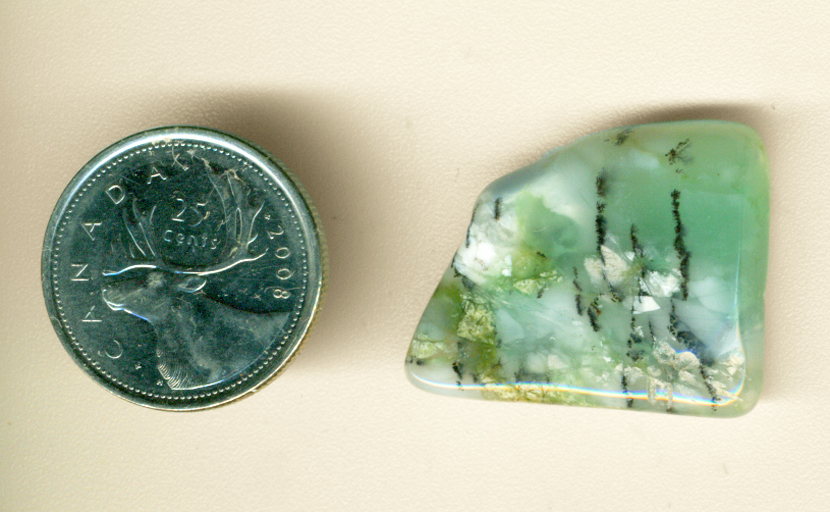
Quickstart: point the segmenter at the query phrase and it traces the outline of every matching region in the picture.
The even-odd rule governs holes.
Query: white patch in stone
[[[745,357],[741,352],[737,352],[732,355],[726,360],[726,370],[730,376],[735,374],[739,370],[743,370],[745,363]]]
[[[704,307],[711,310],[723,313],[730,313],[734,308],[734,292],[730,293],[722,280],[713,276],[709,276],[703,279],[694,280],[689,283],[689,291],[691,295],[697,298]]]
[[[650,296],[641,296],[634,300],[632,309],[634,314],[639,314],[657,310],[661,308],[654,299]],[[641,327],[638,334],[641,336],[643,335]]]
[[[567,356],[555,354],[550,354],[548,358],[547,364],[550,369],[555,370],[561,370],[570,367],[570,360]]]
[[[723,383],[716,381],[715,380],[712,384],[716,391],[718,395],[724,396],[733,400],[740,400],[739,396],[729,391]]]
[[[695,370],[700,364],[696,355],[689,351],[684,351],[678,352],[663,340],[657,340],[654,346],[654,355],[660,363],[666,366],[672,367],[678,370]]]
[[[633,366],[627,366],[625,371],[627,378],[632,379],[640,379],[645,377],[645,374],[641,368]]]
[[[539,178],[529,189],[535,195],[541,198],[543,203],[550,211],[571,218],[578,226],[590,226],[595,216],[595,209],[593,181],[595,175],[589,167],[575,159],[571,159],[571,165],[561,165],[566,162],[554,162],[557,172],[547,173]],[[573,199],[582,197],[583,201]]]
[[[634,149],[627,156],[629,165],[633,167],[637,167],[654,172],[661,172],[662,164],[662,158],[666,158],[664,156],[656,154],[652,152],[641,151]]]
[[[618,254],[606,246],[602,245],[601,250],[605,262],[603,269],[608,282],[613,286],[619,286],[625,279],[626,275],[630,268],[629,263]]]
[[[649,270],[646,274],[646,285],[651,295],[658,297],[670,297],[680,290],[681,277],[678,272],[674,271],[667,274]]]
[[[624,283],[630,276],[631,265],[630,262],[633,257],[633,253],[626,253],[622,256],[604,244],[600,249],[603,257],[591,256],[585,258],[583,265],[591,280],[592,284],[597,285],[607,280],[612,286],[618,286]],[[616,240],[609,236],[612,242],[616,243]]]
[[[699,361],[696,355],[689,351],[687,351],[678,353],[675,359],[674,366],[679,369],[686,369],[695,368],[699,365]]]
[[[454,265],[457,270],[476,284],[482,284],[491,278],[512,274],[512,263],[510,255],[517,242],[516,237],[518,222],[515,213],[503,211],[499,221],[493,221],[492,213],[488,212],[486,208],[479,206],[475,217],[468,229],[468,235],[464,243],[457,252],[454,261]],[[504,269],[508,269],[509,274],[504,274]]]
[[[661,364],[668,365],[672,364],[676,355],[675,351],[668,343],[661,339],[655,341],[653,353],[656,358]]]
[[[532,373],[541,374],[546,373],[547,369],[547,362],[543,356],[537,353],[532,353],[527,356],[524,366],[526,370]]]
[[[492,243],[480,240],[476,240],[475,249],[473,256],[474,259],[481,264],[484,271],[496,261],[496,253],[495,248]]]

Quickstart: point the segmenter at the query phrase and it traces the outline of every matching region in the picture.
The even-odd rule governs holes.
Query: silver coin
[[[63,344],[78,365],[109,391],[134,403],[158,409],[191,410],[221,405],[252,392],[278,374],[295,356],[311,328],[322,299],[326,261],[324,236],[313,206],[299,182],[272,156],[250,143],[224,133],[197,127],[166,127],[140,133],[120,141],[98,154],[73,178],[56,205],[46,232],[42,261],[43,285],[48,313]]]

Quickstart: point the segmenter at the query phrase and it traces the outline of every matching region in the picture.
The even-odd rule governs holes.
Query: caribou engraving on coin
[[[135,135],[104,151],[86,166],[67,188],[53,215],[44,245],[44,290],[50,315],[68,351],[89,374],[116,394],[143,405],[171,409],[195,409],[225,403],[253,389],[280,371],[296,352],[310,327],[322,295],[325,249],[321,231],[308,198],[272,157],[232,136],[197,128],[166,128]]]

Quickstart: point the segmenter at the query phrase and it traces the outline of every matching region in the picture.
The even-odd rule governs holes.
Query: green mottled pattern
[[[546,154],[540,161],[493,182],[479,197],[465,238],[426,309],[411,343],[406,363],[409,379],[422,389],[458,396],[636,409],[722,417],[739,415],[754,407],[761,389],[769,201],[767,163],[760,136],[746,125],[716,121],[689,121],[625,127],[594,134]]]

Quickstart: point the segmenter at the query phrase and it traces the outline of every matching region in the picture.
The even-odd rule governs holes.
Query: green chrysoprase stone
[[[768,246],[769,194],[767,160],[758,134],[745,125],[716,121],[688,121],[624,127],[594,134],[546,154],[540,161],[495,181],[479,196],[466,237],[425,310],[409,349],[405,365],[409,379],[421,389],[457,396],[658,411],[724,417],[744,414],[756,404],[761,387],[764,334],[764,299]]]

